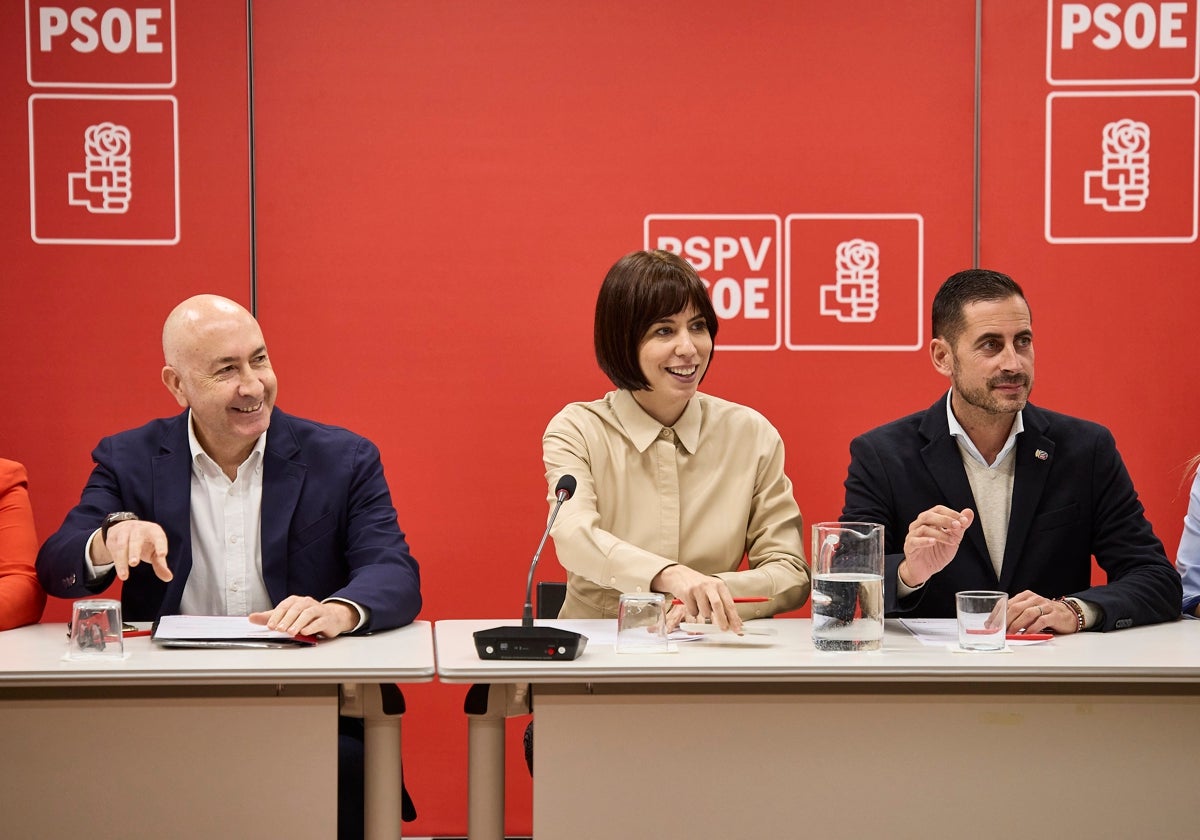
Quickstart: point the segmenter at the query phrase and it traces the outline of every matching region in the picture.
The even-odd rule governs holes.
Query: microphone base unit
[[[473,634],[475,646],[480,660],[574,660],[584,652],[588,639],[582,634],[553,627],[537,626],[532,627],[518,626],[506,626],[477,631]]]

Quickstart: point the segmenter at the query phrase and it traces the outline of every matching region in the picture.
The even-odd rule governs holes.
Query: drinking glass
[[[957,623],[960,649],[976,651],[991,651],[1005,649],[1005,636],[1007,624],[1006,615],[1007,596],[1006,592],[976,590],[956,592]]]
[[[123,659],[122,611],[120,601],[112,599],[86,599],[73,602],[68,659]]]
[[[661,593],[626,593],[620,595],[618,611],[616,653],[650,653],[667,652],[669,648],[666,629],[665,596]]]

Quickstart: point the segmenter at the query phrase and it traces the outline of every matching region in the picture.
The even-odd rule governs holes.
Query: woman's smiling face
[[[713,343],[706,320],[692,305],[684,310],[657,321],[650,326],[642,340],[638,356],[641,370],[651,388],[632,393],[644,410],[666,426],[673,425],[686,408],[686,404],[696,392],[712,353]]]

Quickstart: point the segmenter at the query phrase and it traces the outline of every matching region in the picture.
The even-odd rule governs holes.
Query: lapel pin
[[[1036,449],[1034,455],[1038,460],[1045,461],[1049,459],[1049,453],[1044,450],[1040,449]]]

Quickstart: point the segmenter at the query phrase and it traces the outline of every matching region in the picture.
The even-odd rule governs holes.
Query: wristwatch
[[[136,514],[126,511],[114,512],[109,514],[104,518],[101,529],[101,536],[102,542],[106,542],[107,535],[111,527],[118,522],[133,520],[138,520],[139,518]]]

